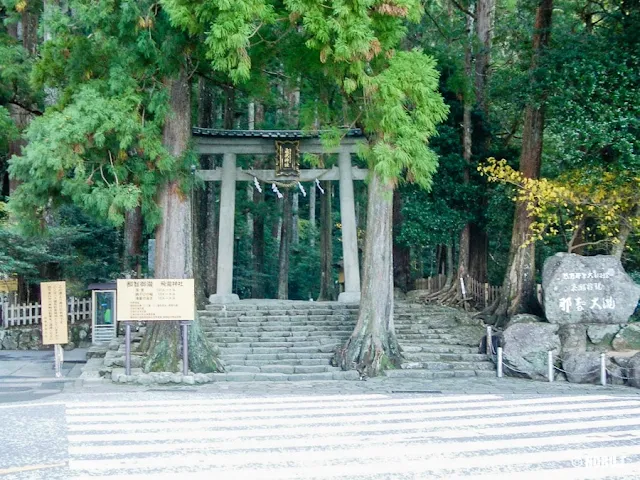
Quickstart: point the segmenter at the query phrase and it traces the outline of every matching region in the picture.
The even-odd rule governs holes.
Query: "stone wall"
[[[0,328],[0,350],[38,350],[51,348],[50,346],[42,345],[41,325],[32,325],[28,326],[10,327],[6,329]],[[88,347],[91,343],[91,334],[90,336],[91,324],[90,320],[83,322],[78,322],[69,325],[69,335],[70,343],[63,347],[67,350],[77,347]]]

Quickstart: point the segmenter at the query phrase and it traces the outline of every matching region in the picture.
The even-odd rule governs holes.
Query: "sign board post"
[[[41,282],[42,329],[43,345],[54,345],[56,377],[62,377],[61,369],[63,361],[63,350],[61,344],[68,344],[68,317],[66,291],[66,282],[62,281],[58,282]]]
[[[120,321],[131,322],[179,321],[183,332],[183,371],[186,376],[188,372],[188,323],[194,319],[195,313],[195,291],[193,279],[126,279],[117,281],[117,309]],[[125,362],[126,374],[130,376],[130,323],[125,323]]]
[[[130,349],[131,343],[131,323],[126,321],[125,326],[125,373],[127,376],[131,375],[131,347]]]
[[[188,354],[188,329],[190,322],[184,321],[180,323],[182,329],[183,351],[183,375],[187,376],[189,371]]]

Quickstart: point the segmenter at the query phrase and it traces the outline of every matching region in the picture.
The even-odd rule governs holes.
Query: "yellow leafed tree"
[[[530,227],[529,243],[551,236],[563,236],[569,252],[588,245],[598,245],[609,247],[612,254],[620,258],[625,248],[632,249],[631,245],[627,243],[630,234],[640,228],[640,176],[629,176],[624,173],[607,170],[600,167],[590,167],[588,171],[584,169],[577,169],[566,172],[554,179],[543,178],[537,179],[527,178],[507,164],[506,160],[489,159],[478,167],[479,172],[487,177],[488,181],[512,185],[516,189],[513,200],[525,202],[528,213],[534,219]]]

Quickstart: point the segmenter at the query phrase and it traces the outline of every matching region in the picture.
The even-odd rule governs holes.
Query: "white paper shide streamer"
[[[325,193],[324,189],[321,187],[320,182],[316,177],[315,182],[316,186],[320,191],[323,195]]]
[[[254,177],[254,185],[256,189],[259,193],[262,193],[262,189],[258,180],[257,177]]]
[[[279,199],[282,199],[283,197],[283,195],[279,190],[275,183],[272,183],[272,191],[276,194]]]
[[[299,182],[298,181],[298,186],[304,198],[305,196],[306,198],[307,194],[306,191],[302,184]]]

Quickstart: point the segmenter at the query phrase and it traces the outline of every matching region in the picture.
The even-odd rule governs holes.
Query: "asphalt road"
[[[273,395],[211,392],[204,389],[165,388],[142,391],[117,390],[94,393],[83,391],[65,392],[34,403],[13,402],[0,405],[0,479],[217,479],[456,479],[593,479],[640,479],[640,400],[637,396],[599,395],[384,394],[308,393],[293,384],[288,394]]]

